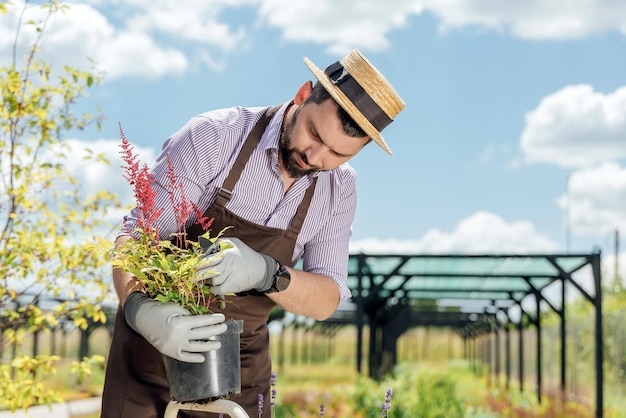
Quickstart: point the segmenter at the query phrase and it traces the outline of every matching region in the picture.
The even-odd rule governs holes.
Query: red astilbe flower
[[[121,149],[120,153],[126,165],[122,167],[125,173],[123,176],[133,188],[134,195],[136,203],[137,217],[137,221],[136,228],[146,233],[155,239],[158,239],[158,235],[157,222],[163,210],[155,207],[155,202],[156,192],[152,186],[154,179],[150,172],[147,164],[140,165],[138,157],[135,153],[132,146],[125,137],[121,124],[119,124],[121,143],[120,147]],[[125,231],[129,233],[134,231]]]
[[[191,207],[185,196],[183,184],[179,181],[179,177],[175,171],[170,155],[167,155],[167,168],[166,175],[168,179],[168,191],[170,203],[175,210],[176,224],[176,230],[181,232],[176,236],[177,244],[180,247],[185,246],[185,237],[183,233],[186,221],[192,212]],[[179,195],[179,201],[177,198]]]
[[[176,220],[176,230],[181,232],[176,234],[176,245],[182,248],[186,246],[186,239],[185,226],[187,221],[191,214],[194,214],[196,218],[196,223],[200,224],[203,231],[207,231],[213,222],[213,218],[209,219],[204,214],[193,202],[188,201],[185,195],[184,186],[175,170],[173,163],[169,155],[167,155],[167,169],[166,173],[168,180],[168,187],[167,189],[172,207],[176,208],[175,212]]]
[[[204,231],[208,230],[212,224],[214,218],[210,218],[206,217],[203,213],[196,205],[192,203],[192,207],[194,212],[197,217],[197,221],[196,222],[201,226]]]

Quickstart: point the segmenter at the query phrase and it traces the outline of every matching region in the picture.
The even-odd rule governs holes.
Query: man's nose
[[[307,158],[308,165],[318,167],[322,167],[322,164],[324,156],[328,150],[323,144],[318,143],[311,146],[306,154]]]

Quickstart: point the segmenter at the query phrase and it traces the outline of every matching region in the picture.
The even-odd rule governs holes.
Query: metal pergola
[[[537,395],[540,402],[542,397],[541,330],[541,307],[545,306],[556,313],[560,319],[560,384],[563,394],[566,388],[566,289],[570,284],[594,307],[594,320],[596,417],[603,416],[603,382],[602,305],[600,251],[588,254],[503,254],[486,255],[356,254],[350,255],[348,284],[352,292],[352,310],[340,310],[325,323],[352,323],[357,325],[357,372],[362,372],[364,326],[369,328],[368,370],[371,378],[380,378],[396,364],[397,340],[407,329],[417,326],[446,327],[453,329],[462,336],[467,350],[470,342],[478,336],[493,333],[499,338],[501,329],[506,330],[506,377],[508,386],[510,375],[510,353],[509,328],[516,328],[519,332],[520,387],[523,388],[523,344],[522,331],[525,327],[534,326],[537,334]],[[588,292],[580,279],[572,277],[584,271],[592,282],[593,292]],[[532,310],[522,305],[529,299],[534,302]],[[517,320],[510,315],[513,309],[520,313]],[[553,297],[546,297],[549,288]],[[558,297],[554,302],[554,289]]]

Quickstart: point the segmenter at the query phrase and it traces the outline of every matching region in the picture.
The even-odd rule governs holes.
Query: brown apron
[[[118,309],[112,343],[107,364],[101,418],[162,418],[170,398],[162,355],[141,336],[132,330],[124,321],[122,311]],[[214,219],[210,229],[216,233],[229,226],[223,236],[235,236],[255,250],[269,255],[287,265],[292,265],[292,258],[296,240],[305,219],[314,191],[316,180],[308,188],[288,230],[260,226],[239,217],[224,208],[248,160],[258,143],[277,107],[268,110],[254,127],[238,156],[213,205],[203,215]],[[270,381],[271,367],[267,321],[275,303],[265,295],[257,292],[244,292],[231,297],[223,310],[216,306],[210,306],[213,312],[223,312],[227,318],[244,319],[244,330],[240,336],[242,393],[229,398],[242,406],[250,416],[258,416],[258,394],[262,393],[265,399],[262,418],[271,417],[270,398]],[[217,417],[217,414],[194,411],[180,411],[179,416],[190,417]],[[188,239],[195,240],[202,231],[195,225],[188,229]]]

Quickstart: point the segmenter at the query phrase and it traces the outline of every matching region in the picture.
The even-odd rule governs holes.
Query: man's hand
[[[225,318],[223,314],[197,315],[192,315],[185,309],[176,303],[170,302],[164,303],[153,300],[143,293],[134,291],[126,300],[124,307],[124,314],[126,321],[130,327],[140,334],[161,353],[184,362],[195,363],[203,363],[205,358],[201,353],[219,349],[222,344],[218,341],[208,339],[226,332],[227,327],[224,323]]]
[[[225,294],[241,292],[254,289],[263,293],[271,288],[277,267],[277,261],[271,257],[253,250],[237,238],[218,239],[217,243],[227,243],[233,246],[218,255],[211,253],[206,256],[211,258],[209,262],[200,262],[197,267],[198,271],[197,280],[207,280],[210,284],[212,293],[223,298]]]

